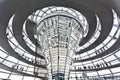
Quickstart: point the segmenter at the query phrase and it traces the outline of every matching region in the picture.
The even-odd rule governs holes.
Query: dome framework
[[[25,80],[29,79],[32,80],[92,80],[96,79],[103,80],[119,80],[120,76],[119,43],[120,45],[119,38],[120,33],[119,26],[119,17],[120,11],[119,0],[110,1],[104,0],[83,0],[85,1],[79,0],[24,0],[2,0],[0,3],[0,63],[1,61],[0,68],[0,75],[1,73],[0,79],[21,80]],[[60,37],[53,38],[52,33],[52,29],[49,33],[51,36],[47,38],[49,40],[45,40],[44,36],[49,34],[48,33],[42,36],[43,32],[48,32],[48,28],[50,25],[45,26],[44,24],[50,23],[51,20],[56,28],[55,20],[62,29],[61,31],[62,37],[65,37],[64,33],[68,34],[72,33],[76,40],[68,41],[68,43],[64,44],[63,43],[65,41],[66,37],[61,40],[63,42],[59,42]],[[51,69],[50,64],[53,62],[56,66],[62,65],[66,66],[68,56],[72,57],[70,63],[71,65],[69,70],[69,75],[66,79],[64,72],[62,75],[58,67],[58,72],[54,74],[55,71],[50,71]],[[66,62],[65,64],[63,63],[57,64],[51,59],[47,63],[47,58],[53,58],[49,55],[50,51],[57,56],[55,60],[59,59],[58,62]],[[67,54],[65,54],[65,60],[61,61],[60,58],[66,51],[62,52],[61,53],[62,49],[57,45],[59,44],[67,50]],[[79,33],[74,34],[74,30],[71,27],[71,32],[69,32],[69,28],[64,32],[64,27],[69,27],[70,26],[65,23],[73,24],[72,27],[76,27],[75,32]],[[58,52],[51,51],[54,47],[54,48],[57,47]],[[58,42],[57,44],[53,44],[55,39],[58,39]],[[58,26],[55,31],[59,33],[60,31]],[[74,45],[69,49],[69,43],[71,46],[73,42]],[[68,53],[72,53],[74,56],[67,55]],[[53,73],[51,76],[49,73],[49,71]],[[73,52],[68,52],[73,49]],[[61,34],[57,34],[58,37]],[[71,40],[72,36],[69,36]],[[58,21],[58,16],[60,18]],[[47,49],[52,49],[48,51]],[[66,44],[68,45],[65,48]],[[55,78],[52,76],[56,76]],[[62,76],[63,78],[59,77]]]

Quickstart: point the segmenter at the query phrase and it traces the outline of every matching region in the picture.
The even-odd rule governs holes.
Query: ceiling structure
[[[96,80],[94,79],[103,80],[119,80],[120,78],[120,40],[119,42],[120,36],[120,27],[119,29],[120,21],[120,17],[119,19],[120,13],[120,0],[114,0],[110,1],[104,0],[1,0],[0,3],[0,79],[5,80],[5,79],[10,80],[28,80],[26,79],[33,80]]]

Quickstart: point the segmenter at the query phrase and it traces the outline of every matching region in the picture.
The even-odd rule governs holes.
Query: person
[[[15,65],[13,65],[12,67],[14,70],[15,66]]]
[[[96,65],[98,69],[100,67],[101,66],[97,63]]]
[[[78,80],[78,79],[77,75],[76,78],[75,76],[76,80]]]
[[[19,65],[17,65],[16,68],[17,70],[19,67]]]
[[[105,63],[108,68],[108,63],[106,61]]]
[[[104,75],[104,79],[106,80],[106,77]]]
[[[88,65],[88,69],[91,69],[90,65],[89,67]]]
[[[86,66],[83,66],[84,69],[86,69]]]
[[[20,67],[20,71],[23,71],[24,69],[24,67]]]

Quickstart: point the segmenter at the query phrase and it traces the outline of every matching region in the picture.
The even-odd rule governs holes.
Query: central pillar
[[[70,69],[72,64],[72,60],[76,49],[77,48],[79,43],[82,38],[83,34],[83,28],[79,22],[77,20],[70,16],[62,15],[60,13],[57,15],[47,17],[40,22],[37,28],[37,33],[38,39],[42,48],[42,53],[44,53],[48,70],[48,79],[51,80],[68,80],[69,78]]]

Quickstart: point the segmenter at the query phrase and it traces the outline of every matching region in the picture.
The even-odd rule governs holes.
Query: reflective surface
[[[59,78],[57,79],[56,76],[60,77],[61,75],[58,74],[63,74],[62,77],[64,80],[68,80],[70,74],[70,68],[72,64],[72,60],[73,60],[72,56],[75,55],[75,51],[78,46],[81,39],[84,33],[83,34],[83,29],[81,25],[78,21],[71,17],[72,16],[61,14],[60,12],[58,13],[51,14],[49,17],[47,17],[40,22],[37,28],[37,38],[40,43],[40,44],[42,47],[42,51],[45,56],[46,61],[48,70],[49,80],[53,79],[58,80],[59,80]]]
[[[13,15],[9,21],[8,27],[6,29],[6,34],[7,40],[11,48],[14,52],[15,53],[10,53],[7,51],[1,46],[0,49],[0,79],[22,80],[28,80],[26,79],[33,80],[44,80],[45,77],[48,77],[48,79],[60,79],[64,80],[64,76],[67,80],[100,80],[119,80],[120,72],[120,62],[119,37],[120,33],[119,26],[119,18],[115,11],[112,9],[113,18],[113,22],[112,29],[106,39],[102,41],[102,43],[96,46],[92,49],[79,53],[79,51],[83,50],[94,44],[100,37],[103,30],[103,25],[100,16],[95,15],[96,19],[96,23],[97,23],[95,31],[91,38],[83,45],[79,46],[78,45],[82,39],[88,35],[89,29],[90,28],[86,18],[80,13],[70,8],[51,6],[53,7],[48,7],[38,10],[29,16],[24,23],[22,29],[22,37],[25,42],[25,45],[28,46],[27,51],[25,46],[20,44],[20,42],[16,39],[15,34],[13,30],[14,28],[12,22],[14,22],[15,14],[13,14]],[[28,24],[28,21],[33,22],[32,31],[26,24]],[[31,54],[33,50],[38,55],[44,56],[46,58],[41,58],[35,54]],[[33,29],[33,35],[27,33],[32,33]],[[34,41],[31,37],[35,39],[37,41]],[[28,50],[29,47],[31,51]]]

